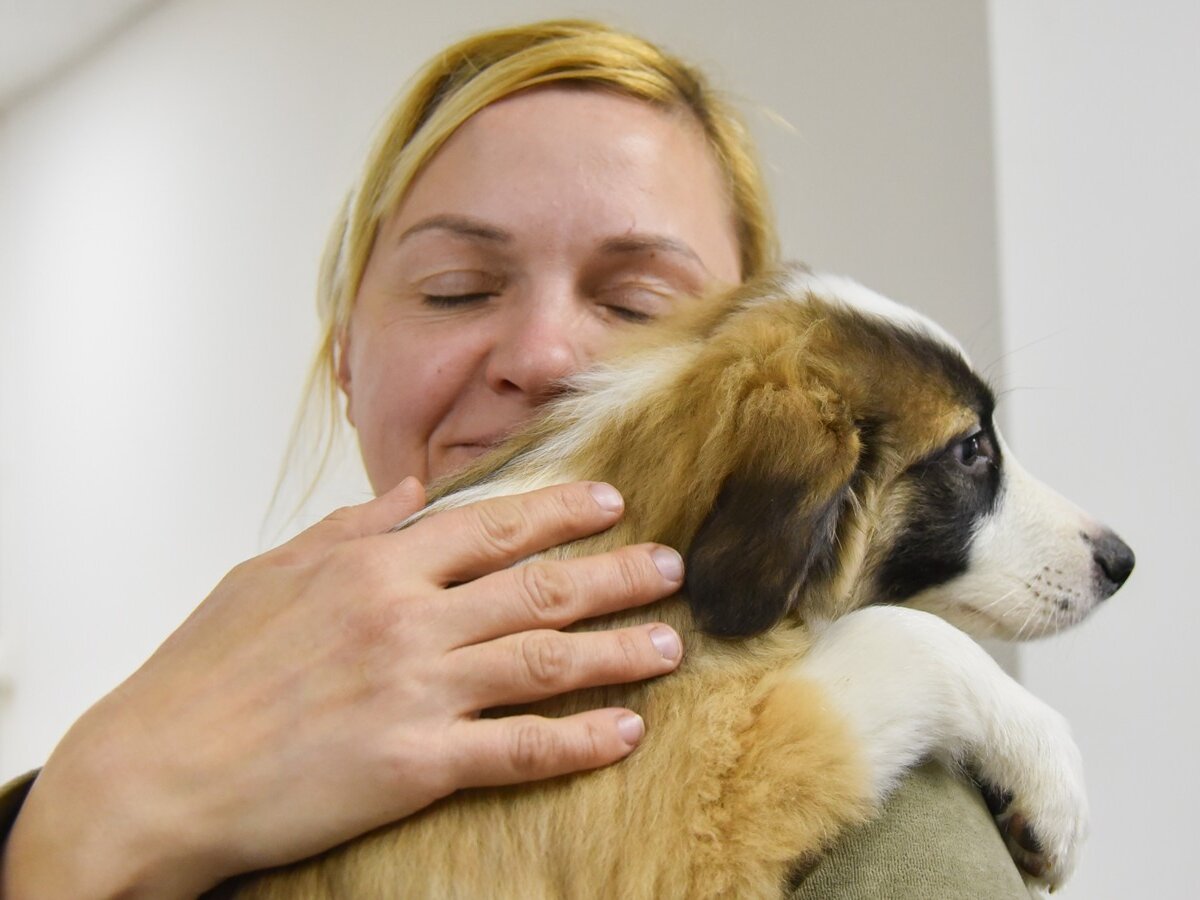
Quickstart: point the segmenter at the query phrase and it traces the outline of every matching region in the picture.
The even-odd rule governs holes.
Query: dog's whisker
[[[993,607],[1006,601],[1021,590],[1028,586],[1024,584],[1020,584],[982,606],[975,608],[980,611],[985,611],[989,610]]]
[[[1017,633],[1017,640],[1023,639],[1027,627],[1032,624],[1034,619],[1041,611],[1037,605],[1033,605],[1030,610]]]

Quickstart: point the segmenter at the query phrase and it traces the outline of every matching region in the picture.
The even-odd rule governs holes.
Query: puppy
[[[230,892],[244,898],[777,898],[795,864],[812,861],[846,827],[867,819],[909,768],[930,756],[968,769],[998,802],[997,820],[1015,860],[1032,883],[1054,887],[1068,877],[1085,830],[1086,808],[1079,757],[1063,720],[1004,674],[967,634],[1020,638],[1048,634],[1078,622],[1127,580],[1134,556],[1118,538],[1024,473],[1001,440],[993,420],[994,397],[952,339],[928,320],[849,281],[796,269],[757,280],[644,334],[611,361],[572,380],[569,392],[528,428],[462,475],[441,486],[422,516],[487,497],[578,479],[608,480],[625,494],[627,514],[611,531],[547,553],[557,557],[594,553],[633,542],[658,541],[678,547],[688,560],[686,588],[673,598],[584,626],[609,627],[662,619],[680,631],[688,653],[678,672],[653,682],[581,691],[531,706],[538,714],[561,715],[599,706],[624,705],[643,714],[648,735],[629,760],[599,771],[519,787],[462,792],[412,817],[298,865],[241,880]]]

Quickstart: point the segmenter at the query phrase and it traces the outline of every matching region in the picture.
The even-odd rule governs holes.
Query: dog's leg
[[[861,609],[815,630],[813,648],[800,665],[800,675],[819,681],[862,740],[876,798],[882,801],[910,768],[928,757],[965,768],[979,779],[1015,862],[1035,884],[1057,887],[1069,876],[1086,831],[1087,809],[1080,755],[1063,718],[1013,680],[966,634],[934,615],[904,608],[880,606]]]

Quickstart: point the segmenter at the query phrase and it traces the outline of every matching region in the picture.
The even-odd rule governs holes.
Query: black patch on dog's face
[[[877,574],[877,602],[901,602],[928,588],[944,583],[965,572],[968,566],[971,544],[982,520],[994,510],[999,498],[1002,475],[1002,457],[988,413],[980,429],[956,439],[938,453],[912,466],[901,478],[914,495],[907,512],[907,522]]]
[[[995,401],[994,394],[958,350],[933,335],[917,329],[897,329],[868,316],[860,316],[851,333],[853,341],[866,351],[867,358],[878,361],[879,373],[893,371],[910,373],[905,377],[926,380],[948,394],[952,402],[975,414],[979,429],[958,436],[940,451],[913,464],[900,478],[896,486],[914,496],[905,515],[907,521],[877,573],[875,602],[901,602],[925,589],[947,581],[964,572],[968,566],[970,546],[981,520],[993,511],[1001,488],[1002,459],[992,423]],[[906,412],[882,410],[883,424],[886,428],[888,415]],[[983,456],[972,463],[972,454]]]

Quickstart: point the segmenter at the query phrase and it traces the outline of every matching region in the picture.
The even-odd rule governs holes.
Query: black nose
[[[1101,584],[1105,597],[1110,596],[1118,590],[1127,580],[1135,565],[1135,556],[1130,547],[1111,531],[1105,531],[1097,535],[1085,535],[1085,539],[1093,546],[1093,557],[1102,575]]]

